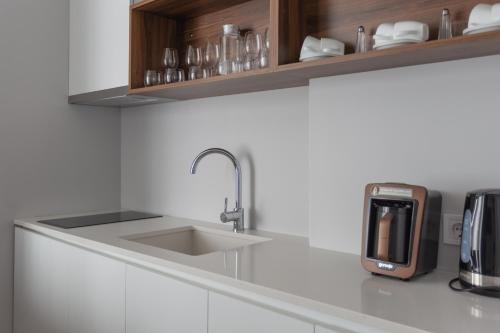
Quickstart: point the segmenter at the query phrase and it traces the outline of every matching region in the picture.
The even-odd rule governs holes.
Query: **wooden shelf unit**
[[[187,2],[182,0],[146,0],[131,7],[130,93],[181,100],[268,90],[308,85],[311,78],[346,74],[500,54],[500,31],[490,32],[467,36],[460,36],[467,23],[469,13],[478,0],[437,0],[433,1],[419,0],[412,1],[400,0],[196,0]],[[184,49],[190,44],[202,46],[207,39],[215,40],[220,34],[221,28],[224,23],[239,24],[242,30],[254,30],[262,32],[269,27],[271,34],[270,67],[265,69],[210,78],[150,87],[143,87],[143,74],[146,69],[159,69],[163,47],[178,47],[182,64]],[[429,24],[431,40],[424,43],[358,54],[352,53],[358,25],[364,25],[371,36],[379,23],[403,20],[418,20]],[[302,41],[308,35],[319,37],[329,36],[346,42],[347,55],[302,63],[298,62]],[[455,37],[449,40],[436,40],[442,8],[449,8],[452,14]],[[481,0],[492,4],[498,0]]]

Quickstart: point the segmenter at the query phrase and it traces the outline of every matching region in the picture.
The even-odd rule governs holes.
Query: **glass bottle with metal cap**
[[[363,26],[359,26],[357,32],[357,38],[355,50],[355,53],[362,53],[367,52],[367,47],[366,38],[365,29]]]
[[[221,75],[225,75],[229,74],[233,72],[233,64],[236,60],[238,56],[239,50],[239,41],[240,35],[239,26],[232,24],[224,24],[223,27],[223,34],[221,38],[221,54],[219,64],[219,71]]]
[[[441,40],[450,39],[453,37],[452,30],[452,25],[450,12],[447,8],[443,9],[442,14],[439,31],[438,39]]]

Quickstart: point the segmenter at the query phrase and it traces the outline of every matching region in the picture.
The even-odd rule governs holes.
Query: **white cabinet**
[[[24,229],[15,228],[15,256],[14,333],[21,333],[120,333],[125,333],[125,264],[91,252],[64,243]]]
[[[341,333],[312,324],[273,310],[214,292],[182,281],[107,257],[16,226],[15,233],[14,333],[208,333],[251,333],[274,332],[299,333]]]
[[[126,265],[122,262],[95,253],[71,246],[66,246],[65,250],[67,259],[68,299],[68,332],[75,333],[125,333],[125,279]]]
[[[66,268],[61,264],[67,260],[63,244],[19,228],[15,228],[15,245],[14,292],[15,296],[14,303],[14,333],[63,333],[68,332],[66,329],[67,289]]]
[[[209,292],[209,333],[251,333],[274,332],[299,333],[314,333],[314,325],[264,308],[212,292]]]
[[[129,12],[130,0],[70,0],[70,39],[69,62],[69,96],[76,95],[120,87],[128,86],[129,33]]]
[[[207,333],[207,304],[208,291],[147,270],[128,265],[127,272],[126,314],[127,319],[126,328],[126,333],[164,333],[168,332],[183,333]]]

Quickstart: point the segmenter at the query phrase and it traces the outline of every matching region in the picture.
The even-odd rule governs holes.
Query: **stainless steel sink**
[[[172,251],[183,253],[188,255],[195,256],[237,248],[270,240],[271,239],[251,235],[236,233],[214,229],[195,226],[188,226],[150,233],[135,235],[124,237],[124,239],[135,242]]]

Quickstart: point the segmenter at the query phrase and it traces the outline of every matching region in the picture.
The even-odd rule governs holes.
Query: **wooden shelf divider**
[[[338,17],[341,13],[330,14],[335,10],[352,14],[353,6],[365,6],[368,10],[362,14],[367,17],[370,11],[380,12],[380,4],[399,2],[392,0],[251,0],[191,0],[187,6],[184,0],[146,0],[131,7],[131,61],[129,93],[181,100],[236,94],[309,85],[309,79],[455,60],[500,54],[500,31],[489,32],[466,36],[460,36],[447,40],[436,40],[389,49],[342,56],[302,63],[297,61],[300,44],[305,35],[310,34],[319,37],[346,34],[345,28],[339,28],[327,15]],[[163,47],[172,46],[183,48],[190,43],[199,44],[208,38],[216,38],[223,23],[238,23],[245,29],[254,29],[259,31],[269,27],[271,34],[270,67],[266,69],[151,87],[142,87],[143,71],[159,61],[159,52]],[[398,0],[402,3],[398,10],[385,9],[389,12],[382,20],[388,17],[398,20],[407,18],[411,13],[406,12],[413,6],[420,6],[414,16],[422,20],[431,13],[436,14],[436,9],[447,6],[453,9],[456,32],[465,27],[469,11],[475,2],[470,0],[459,1],[455,0],[417,1]],[[439,10],[436,17],[430,17],[427,21],[431,27],[431,36],[435,36]],[[308,13],[319,9],[323,9],[322,17],[307,17]],[[349,50],[352,45],[352,39],[348,40],[346,35],[345,40]],[[378,19],[371,17],[370,25],[374,26]],[[351,28],[356,26],[357,22],[351,22]]]

